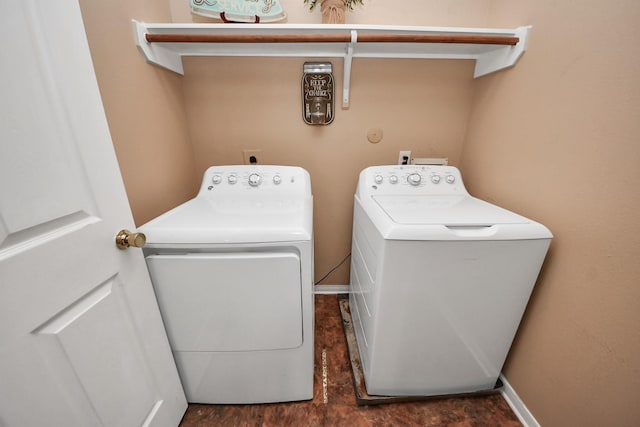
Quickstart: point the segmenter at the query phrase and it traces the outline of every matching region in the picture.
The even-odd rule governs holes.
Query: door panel
[[[79,8],[76,1],[25,0],[18,2],[0,2],[0,38],[6,42],[0,52],[0,153],[0,427],[56,425],[65,426],[94,426],[177,425],[187,407],[141,251],[116,249],[114,237],[121,228],[134,228],[94,75]]]
[[[2,64],[11,64],[3,71],[0,86],[3,99],[0,108],[0,116],[4,121],[1,132],[0,156],[7,159],[0,170],[0,193],[2,197],[1,221],[4,229],[0,235],[0,242],[16,233],[78,213],[85,217],[94,215],[95,208],[82,163],[77,161],[77,145],[82,143],[82,135],[76,132],[64,104],[63,93],[66,82],[57,81],[50,61],[55,54],[47,40],[49,34],[44,33],[38,10],[43,2],[28,1],[18,7],[12,6],[13,11],[4,11],[10,7],[3,4],[3,18],[11,18],[2,20],[4,38],[13,42],[2,44]],[[42,141],[35,145],[26,141]],[[24,188],[30,189],[25,194]]]
[[[87,294],[32,332],[42,354],[65,355],[55,363],[57,368],[64,364],[69,366],[64,371],[73,374],[71,378],[59,378],[60,383],[82,388],[104,425],[140,425],[155,403],[153,382],[142,352],[136,332],[133,328],[134,320],[127,306],[121,283],[116,276],[99,285]],[[114,395],[105,395],[103,390],[109,390],[114,383],[127,386]]]

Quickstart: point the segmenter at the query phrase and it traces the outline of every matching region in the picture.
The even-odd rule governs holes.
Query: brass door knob
[[[133,233],[128,230],[123,229],[117,234],[115,239],[116,245],[119,249],[123,250],[129,247],[138,247],[140,248],[144,246],[146,242],[146,236],[142,233]]]

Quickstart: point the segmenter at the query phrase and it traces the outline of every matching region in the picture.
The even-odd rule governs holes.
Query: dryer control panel
[[[259,194],[270,195],[277,194],[281,196],[293,198],[311,196],[310,178],[308,172],[300,167],[267,165],[235,165],[233,166],[212,166],[205,172],[198,197],[204,197],[223,194],[240,196],[249,194],[253,197]]]
[[[358,192],[364,192],[378,195],[382,194],[389,195],[404,195],[408,194],[417,195],[464,195],[468,194],[464,186],[461,175],[458,169],[452,166],[408,165],[371,166],[361,172],[358,187]]]

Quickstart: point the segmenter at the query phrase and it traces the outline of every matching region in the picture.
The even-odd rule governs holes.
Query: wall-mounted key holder
[[[334,117],[334,81],[332,73],[332,64],[327,62],[305,62],[303,66],[302,91],[303,105],[303,109],[302,113],[304,122],[310,125],[325,125],[331,123]]]

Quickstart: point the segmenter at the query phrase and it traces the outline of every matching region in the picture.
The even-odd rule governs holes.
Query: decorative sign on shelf
[[[334,82],[331,63],[305,62],[303,66],[302,92],[303,104],[303,119],[305,123],[312,125],[325,125],[331,123],[334,117]]]
[[[286,18],[286,14],[277,0],[190,0],[190,5],[192,13],[197,15],[219,19],[225,22],[258,23],[264,23],[280,21]]]

